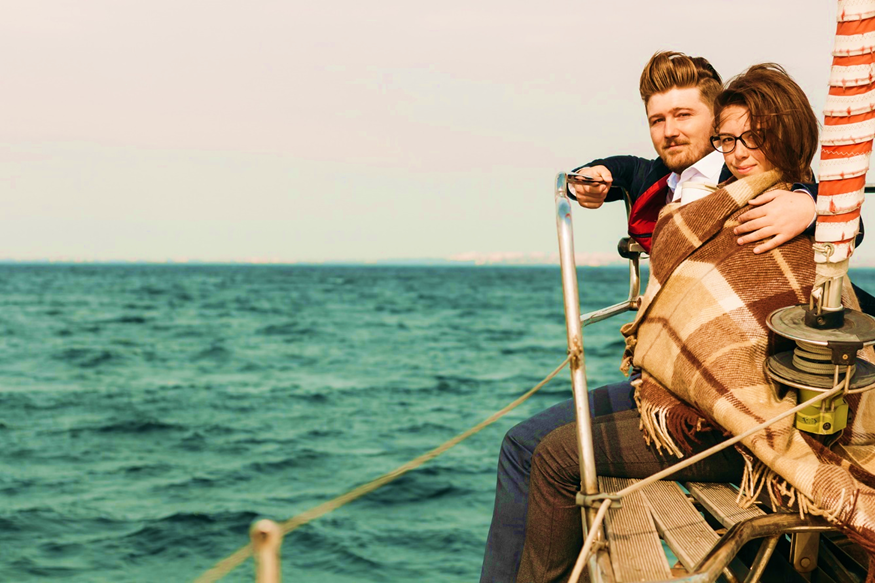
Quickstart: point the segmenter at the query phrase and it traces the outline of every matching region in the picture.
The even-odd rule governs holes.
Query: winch
[[[773,333],[796,342],[795,350],[778,353],[766,360],[766,371],[769,377],[781,384],[798,389],[800,404],[843,383],[844,391],[810,406],[796,414],[795,426],[800,430],[819,435],[832,435],[847,427],[848,407],[845,395],[869,389],[875,382],[875,365],[857,358],[857,351],[866,346],[875,344],[875,317],[841,306],[841,279],[835,277],[813,291],[809,305],[798,305],[779,309],[769,315],[766,323]],[[824,298],[831,298],[838,303],[838,309],[825,305]]]

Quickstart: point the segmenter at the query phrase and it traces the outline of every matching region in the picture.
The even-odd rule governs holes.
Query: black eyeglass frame
[[[729,134],[721,134],[710,137],[710,141],[713,148],[717,151],[724,154],[732,153],[736,148],[739,141],[749,150],[756,150],[760,149],[762,142],[762,136],[752,130],[748,130],[737,136]],[[724,137],[731,137],[733,140],[733,146],[728,150],[723,150],[718,146]],[[753,136],[756,136],[759,141],[760,145],[750,145],[743,137],[748,134],[750,142],[754,142]]]

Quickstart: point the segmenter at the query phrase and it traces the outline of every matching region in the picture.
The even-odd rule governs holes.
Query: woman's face
[[[746,107],[735,105],[725,107],[721,114],[718,134],[736,137],[735,149],[730,152],[724,154],[725,163],[733,175],[738,179],[763,173],[776,167],[766,159],[762,149],[749,149],[738,137],[751,130],[749,117],[749,111]],[[749,145],[753,141],[745,134],[744,139]]]

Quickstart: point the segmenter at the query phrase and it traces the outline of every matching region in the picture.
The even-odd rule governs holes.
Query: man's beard
[[[669,170],[679,174],[706,156],[708,152],[705,148],[697,152],[689,141],[685,142],[672,141],[663,145],[663,149],[660,153],[660,157]],[[688,146],[682,150],[673,152],[671,155],[667,151],[670,146]]]

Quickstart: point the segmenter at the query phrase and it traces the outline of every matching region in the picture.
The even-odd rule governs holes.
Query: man
[[[722,87],[720,77],[707,60],[670,52],[654,54],[641,74],[640,93],[645,105],[652,141],[659,158],[650,160],[629,156],[619,156],[594,161],[576,171],[601,183],[573,184],[569,193],[584,208],[599,208],[605,201],[620,200],[625,189],[632,203],[628,232],[649,252],[651,235],[660,209],[668,202],[690,202],[705,195],[729,176],[720,154],[709,145],[713,124],[712,103]],[[511,428],[504,439],[499,459],[495,506],[481,576],[481,583],[506,583],[516,579],[524,544],[531,456],[538,443],[553,430],[575,421],[573,401],[569,399]],[[740,217],[741,224],[735,229],[739,246],[758,240],[754,253],[763,253],[791,239],[805,230],[816,215],[812,198],[806,191],[772,191],[751,202],[753,209]],[[637,427],[631,383],[626,381],[590,392],[591,412],[596,419],[618,413],[627,417],[623,422]],[[724,461],[729,469],[736,460],[728,459]],[[618,444],[619,451],[627,444]]]

